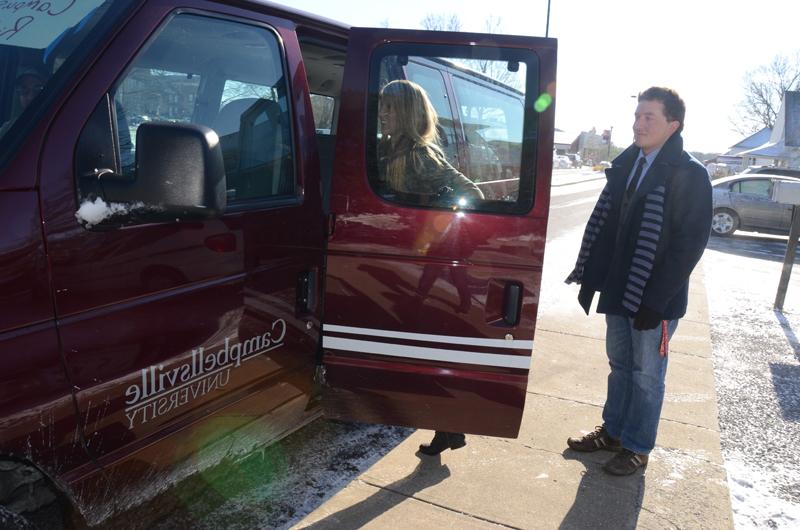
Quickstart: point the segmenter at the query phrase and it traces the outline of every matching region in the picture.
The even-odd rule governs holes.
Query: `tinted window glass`
[[[268,29],[238,22],[182,13],[171,18],[139,55],[111,91],[116,116],[121,173],[135,181],[136,130],[140,124],[146,122],[176,122],[200,124],[214,129],[219,137],[225,166],[228,203],[267,199],[294,194],[294,178],[289,110],[281,51],[275,34]]]
[[[60,89],[80,66],[85,56],[97,49],[97,41],[105,37],[106,32],[119,26],[118,20],[132,3],[126,0],[108,1],[86,0],[81,2],[63,2],[59,9],[52,9],[49,2],[2,2],[0,16],[0,28],[5,28],[0,46],[0,163],[4,162],[22,141],[26,133],[46,111],[46,106],[60,96]],[[11,27],[20,28],[15,31],[7,30]]]
[[[459,110],[468,152],[468,174],[477,182],[489,183],[484,187],[500,200],[516,200],[515,186],[507,186],[519,180],[521,159],[519,150],[522,143],[523,107],[523,98],[512,93],[502,91],[496,86],[479,83],[467,77],[459,75],[453,77],[453,84],[459,104]],[[490,183],[502,183],[504,186],[495,186]]]
[[[771,196],[771,192],[772,184],[770,180],[763,179],[765,180],[744,180],[739,182],[737,187],[736,191],[740,193],[760,196],[768,198]]]
[[[328,135],[332,134],[335,99],[333,97],[316,94],[310,94],[315,124],[316,133]]]
[[[188,123],[193,122],[194,106],[202,76],[193,72],[177,72],[164,69],[140,67],[134,66],[119,84],[113,96],[118,120],[122,169],[122,173],[133,176],[134,171],[136,130],[141,123],[152,121],[164,121]]]
[[[416,63],[409,63],[406,68],[407,78],[418,84],[426,91],[437,114],[438,120],[438,141],[449,163],[455,166],[459,165],[457,146],[456,129],[443,77],[441,71]]]
[[[368,148],[370,182],[375,192],[387,200],[414,207],[427,207],[510,213],[522,213],[529,210],[533,201],[536,127],[538,122],[530,95],[538,93],[538,64],[535,54],[527,51],[477,47],[387,44],[378,50],[371,64],[371,102],[368,112],[368,137],[372,143]],[[445,89],[448,77],[455,88],[455,100],[452,105]],[[458,109],[459,114],[455,120],[451,107]]]

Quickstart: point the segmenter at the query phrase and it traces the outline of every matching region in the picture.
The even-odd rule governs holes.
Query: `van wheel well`
[[[66,498],[45,474],[34,465],[18,460],[0,460],[0,505],[6,513],[10,512],[19,516],[16,520],[24,520],[34,528],[45,528],[64,529],[72,526],[68,523],[71,510],[71,506]],[[23,524],[17,528],[26,528]]]

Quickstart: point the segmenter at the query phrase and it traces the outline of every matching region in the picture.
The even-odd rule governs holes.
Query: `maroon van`
[[[556,41],[541,38],[351,27],[267,2],[176,0],[121,1],[14,2],[0,10],[0,354],[0,526],[24,519],[43,526],[79,527],[96,524],[222,457],[232,458],[276,440],[319,416],[506,437],[517,436],[524,404],[538,303],[548,212],[554,118]],[[438,140],[450,163],[483,190],[483,199],[461,197],[448,188],[433,193],[388,193],[379,177],[378,90],[394,79],[410,79],[424,88],[439,118]]]

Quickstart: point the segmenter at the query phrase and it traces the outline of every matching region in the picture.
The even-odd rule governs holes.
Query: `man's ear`
[[[668,126],[670,131],[670,136],[676,132],[680,126],[681,122],[677,120],[672,121],[668,122]]]

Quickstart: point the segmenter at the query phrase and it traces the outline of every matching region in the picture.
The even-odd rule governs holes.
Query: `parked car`
[[[714,179],[726,177],[732,175],[734,172],[733,168],[729,165],[724,163],[719,163],[713,162],[706,165],[707,170],[711,179]]]
[[[572,165],[570,160],[567,156],[563,155],[554,155],[553,160],[553,169],[569,169]]]
[[[767,174],[791,177],[800,178],[800,169],[790,168],[780,168],[773,166],[750,166],[739,174]]]
[[[593,170],[596,171],[601,171],[605,169],[610,168],[612,164],[610,162],[606,161],[600,161],[593,166]]]
[[[46,2],[16,2],[2,22],[18,19],[15,31],[5,31],[0,52],[0,264],[0,528],[16,513],[49,528],[103,526],[103,521],[224,458],[234,460],[321,417],[516,438],[525,403],[544,258],[550,182],[541,155],[552,151],[554,107],[536,113],[533,102],[555,85],[557,43],[554,39],[352,27],[262,0],[109,0],[61,3],[40,21]],[[385,82],[414,78],[423,84],[440,116],[442,149],[484,190],[484,198],[461,197],[444,185],[439,190],[389,194],[379,167],[378,93]],[[521,71],[519,87],[513,89],[468,67],[487,60],[504,73]],[[42,85],[31,102],[22,105],[14,81],[36,66]]]
[[[792,178],[781,175],[761,173],[723,177],[712,182],[713,202],[712,234],[719,236],[730,236],[737,230],[743,230],[777,234],[788,234],[791,225],[792,205],[779,203],[772,199],[772,192],[775,181],[786,181],[795,182]]]
[[[568,157],[571,163],[571,167],[576,168],[580,168],[582,163],[581,159],[580,154],[576,153],[568,153],[566,156]]]

